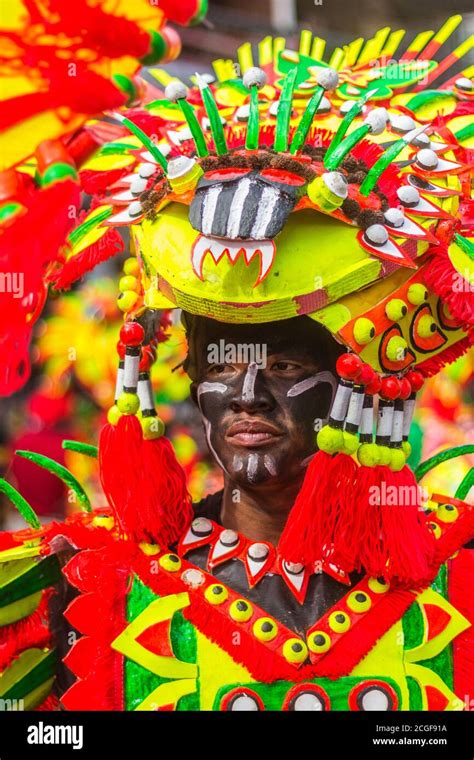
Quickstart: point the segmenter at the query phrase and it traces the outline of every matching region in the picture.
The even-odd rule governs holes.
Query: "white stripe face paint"
[[[226,233],[229,238],[233,239],[238,235],[244,203],[247,196],[253,183],[249,178],[243,178],[240,182],[234,195],[229,211],[228,221]]]
[[[238,455],[234,455],[233,462],[233,467],[234,471],[239,472],[243,467],[243,462],[242,458]]]
[[[275,476],[277,475],[277,471],[274,458],[272,456],[265,454],[264,457],[264,465],[266,469],[269,473],[270,475]]]
[[[248,480],[252,482],[255,478],[257,472],[258,466],[259,455],[255,453],[251,453],[248,458],[247,465],[247,474]]]
[[[242,400],[250,403],[254,401],[255,381],[257,376],[258,370],[258,365],[254,362],[250,362],[247,369],[242,388]]]
[[[203,202],[202,213],[202,230],[203,234],[207,235],[211,234],[215,211],[218,199],[219,196],[222,190],[222,185],[215,185],[206,192]]]
[[[216,392],[221,394],[226,392],[227,386],[221,383],[202,382],[204,383],[199,384],[197,391],[197,399],[199,408],[202,416],[208,447],[218,464],[226,474],[229,474],[227,470],[214,449],[211,442],[211,423],[204,415],[200,400],[202,393]]]
[[[199,384],[198,389],[198,399],[203,393],[216,392],[222,394],[227,391],[227,386],[222,383],[202,382],[204,383]]]
[[[280,195],[273,187],[266,187],[263,191],[259,202],[257,214],[249,237],[255,240],[264,239],[267,228],[271,222],[273,214],[278,202]]]
[[[332,373],[328,371],[323,371],[301,381],[292,386],[287,393],[287,397],[295,397],[319,384],[326,383],[331,385],[333,398],[337,387],[337,383],[336,379]]]

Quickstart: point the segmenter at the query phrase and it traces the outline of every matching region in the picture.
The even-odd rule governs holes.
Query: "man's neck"
[[[288,516],[301,486],[301,482],[293,483],[287,486],[271,488],[267,485],[263,488],[245,488],[225,478],[221,515],[221,521],[224,527],[242,533],[253,541],[264,541],[277,545]]]

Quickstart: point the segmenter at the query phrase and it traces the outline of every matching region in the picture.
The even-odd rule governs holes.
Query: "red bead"
[[[122,341],[118,341],[116,347],[118,355],[120,359],[120,360],[124,360],[125,354],[125,350],[126,346],[125,345]]]
[[[389,400],[394,400],[399,397],[400,393],[400,381],[396,377],[390,376],[382,378],[381,384],[380,395],[382,399]]]
[[[144,372],[149,371],[153,363],[153,359],[148,353],[144,353],[142,352],[141,358],[139,364],[139,370],[140,372]]]
[[[348,380],[354,380],[358,378],[363,364],[361,359],[355,353],[347,353],[342,355],[337,359],[336,368],[338,375],[342,378]]]
[[[138,322],[132,321],[124,323],[120,331],[120,340],[127,346],[139,346],[143,342],[144,336],[144,329]]]
[[[381,385],[381,379],[378,374],[374,372],[373,378],[370,382],[366,384],[365,389],[365,393],[371,395],[375,395],[380,391]]]
[[[407,377],[400,378],[400,399],[404,400],[408,399],[411,394],[412,390],[412,386]]]
[[[419,372],[414,370],[410,370],[406,375],[407,380],[409,381],[411,385],[412,391],[417,392],[421,389],[424,383],[424,379],[423,375]]]
[[[365,386],[371,382],[376,374],[374,369],[367,363],[363,363],[359,374],[357,378],[357,383]]]

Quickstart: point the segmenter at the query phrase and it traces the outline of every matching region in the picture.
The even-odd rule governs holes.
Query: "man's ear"
[[[198,395],[197,391],[198,385],[195,381],[193,381],[190,386],[190,395],[192,400],[197,407],[198,405]]]

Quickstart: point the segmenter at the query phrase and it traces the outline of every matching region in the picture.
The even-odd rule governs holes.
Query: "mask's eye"
[[[250,169],[246,168],[228,167],[230,168],[225,168],[212,170],[204,174],[204,179],[211,181],[229,181],[237,179],[249,173]]]
[[[268,169],[264,169],[260,172],[260,176],[268,179],[273,182],[296,186],[301,186],[305,184],[306,180],[302,177],[296,174],[287,171],[270,168]]]

